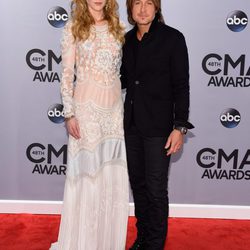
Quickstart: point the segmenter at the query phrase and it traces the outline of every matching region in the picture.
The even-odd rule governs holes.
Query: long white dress
[[[81,139],[77,140],[69,135],[68,152],[68,160],[64,196],[63,208],[59,233],[58,242],[52,244],[51,249],[62,250],[121,250],[125,249],[128,213],[128,180],[123,125],[123,105],[119,72],[121,61],[121,44],[108,32],[108,25],[91,27],[90,37],[85,42],[74,42],[73,36],[71,32],[71,25],[69,21],[63,30],[62,49],[62,64],[63,70],[62,74],[61,89],[65,117],[75,116],[80,126]],[[73,85],[75,68],[76,66],[76,85]]]

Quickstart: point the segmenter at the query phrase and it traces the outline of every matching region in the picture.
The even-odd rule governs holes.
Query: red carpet
[[[226,220],[204,219],[182,219],[170,218],[169,223],[169,237],[165,249],[170,250],[250,250],[250,221],[242,220]],[[19,214],[0,214],[0,250],[48,250],[51,242],[54,242],[57,238],[60,216],[56,216]],[[130,216],[129,221],[127,240],[127,246],[130,246],[135,237],[135,219]]]

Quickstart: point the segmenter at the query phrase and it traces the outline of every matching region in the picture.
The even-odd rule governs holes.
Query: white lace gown
[[[77,140],[70,136],[68,146],[68,165],[65,184],[63,208],[59,233],[58,242],[52,244],[50,249],[61,250],[125,250],[128,213],[128,180],[123,125],[123,105],[119,75],[121,59],[121,44],[108,32],[108,25],[98,26],[93,26],[88,40],[81,42],[74,42],[71,30],[71,25],[69,21],[63,30],[62,49],[62,63],[63,68],[61,86],[61,90],[64,107],[65,117],[75,116],[80,126],[81,139]],[[74,77],[74,65],[76,65],[76,86],[73,85]]]

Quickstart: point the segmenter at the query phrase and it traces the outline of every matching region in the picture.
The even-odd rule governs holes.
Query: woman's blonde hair
[[[135,0],[127,0],[126,2],[128,18],[128,22],[133,25],[137,24],[136,23],[133,19],[132,14],[133,5]],[[164,19],[161,11],[161,0],[152,0],[153,3],[156,9],[158,21],[164,23]]]
[[[72,29],[72,33],[74,37],[75,40],[80,40],[84,41],[89,38],[90,33],[90,29],[91,25],[94,25],[95,23],[94,19],[90,13],[88,8],[87,1],[85,0],[72,0],[71,7]],[[124,29],[121,25],[119,21],[118,12],[118,5],[116,1],[117,0],[107,0],[104,10],[104,19],[107,20],[109,28],[110,33],[115,37],[115,39],[123,43],[124,41]]]

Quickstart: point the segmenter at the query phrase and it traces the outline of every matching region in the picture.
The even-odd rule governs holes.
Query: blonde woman
[[[67,129],[69,134],[68,153],[68,164],[64,194],[64,200],[58,242],[53,244],[51,249],[62,250],[121,250],[125,248],[128,212],[128,182],[123,125],[123,106],[119,73],[121,61],[121,49],[124,39],[124,30],[120,24],[117,13],[118,6],[116,0],[73,0],[72,5],[72,15],[64,29],[62,43],[62,71],[61,90]],[[74,85],[74,75],[76,75],[76,81]]]

